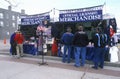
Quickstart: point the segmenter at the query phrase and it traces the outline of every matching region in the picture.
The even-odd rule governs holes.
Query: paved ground
[[[92,65],[87,64],[83,67],[77,68],[73,66],[73,63],[67,64],[69,63],[63,63],[60,61],[50,60],[46,60],[48,65],[42,65],[38,64],[41,63],[41,59],[34,58],[30,58],[24,57],[19,59],[11,57],[11,56],[4,55],[0,55],[0,70],[3,72],[0,72],[0,79],[74,79],[72,78],[77,79],[120,79],[120,68],[116,67],[111,67],[105,66],[105,68],[103,69],[95,70],[89,67]]]
[[[46,61],[48,65],[42,65],[38,64],[41,63],[41,56],[28,56],[28,55],[22,58],[18,59],[9,55],[9,45],[8,41],[7,44],[3,44],[3,42],[1,39],[0,44],[0,71],[1,69],[0,75],[0,79],[120,79],[120,64],[119,62],[115,63],[112,63],[106,62],[106,65],[104,69],[101,69],[95,70],[90,67],[93,65],[89,64],[86,64],[85,67],[83,67],[77,68],[72,65],[75,63],[69,63],[71,64],[61,62],[61,58],[48,56],[45,56],[45,63]],[[111,67],[114,65],[118,65],[118,67]]]

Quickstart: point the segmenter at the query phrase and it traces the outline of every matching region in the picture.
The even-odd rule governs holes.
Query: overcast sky
[[[26,14],[36,14],[43,13],[49,11],[54,8],[59,10],[68,9],[82,8],[95,6],[104,4],[106,1],[106,13],[110,13],[114,15],[115,15],[115,16],[117,20],[118,27],[120,27],[120,10],[119,8],[120,4],[120,0],[0,0],[0,8],[5,8],[6,10],[9,5],[7,1],[10,1],[12,5],[17,5],[17,7],[15,7],[13,6],[12,10],[20,12],[22,10],[20,9],[25,9]]]

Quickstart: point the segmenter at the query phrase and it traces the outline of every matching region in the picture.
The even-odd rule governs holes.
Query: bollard
[[[6,44],[6,38],[4,38],[4,44]]]

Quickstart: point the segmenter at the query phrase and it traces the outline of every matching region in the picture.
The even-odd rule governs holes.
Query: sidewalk
[[[0,75],[0,79],[74,79],[72,78],[77,79],[120,79],[120,68],[116,67],[111,67],[105,66],[105,68],[103,69],[95,70],[91,68],[91,65],[87,64],[83,67],[77,68],[73,66],[73,63],[67,64],[69,63],[62,63],[61,61],[53,60],[44,60],[46,61],[48,65],[42,65],[38,64],[41,63],[41,59],[31,58],[25,57],[18,59],[14,58],[10,56],[4,55],[0,55],[0,71],[1,69]]]
[[[105,68],[103,69],[95,70],[91,68],[92,64],[91,62],[87,62],[87,64],[83,67],[77,68],[73,66],[74,64],[74,62],[70,63],[71,64],[66,63],[62,63],[61,61],[61,57],[45,56],[45,63],[46,61],[48,65],[42,65],[38,64],[41,63],[41,56],[24,55],[26,56],[24,57],[19,59],[11,57],[9,53],[9,48],[10,46],[8,42],[6,44],[2,44],[2,41],[0,41],[1,45],[0,43],[0,71],[1,69],[0,75],[0,79],[74,79],[72,78],[77,79],[120,79],[120,64],[119,62],[115,63],[105,62]]]
[[[10,47],[9,40],[6,41],[6,44],[4,44],[3,40],[0,40],[0,54],[6,55],[10,55],[9,51]],[[116,67],[120,67],[120,62],[113,63],[109,62],[105,62],[105,66],[111,66]],[[47,56],[45,56],[46,59],[51,60],[56,60],[61,61],[61,57]],[[25,56],[31,58],[41,58],[41,56],[39,57],[40,56],[35,56],[26,54]],[[89,64],[91,64],[93,63],[89,61],[85,61]]]
[[[4,44],[4,40],[0,40],[0,53],[5,54],[9,54],[10,45],[9,40],[6,40],[6,44]]]

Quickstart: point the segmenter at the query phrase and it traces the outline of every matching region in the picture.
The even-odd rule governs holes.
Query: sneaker
[[[22,57],[25,55],[20,55]]]
[[[15,55],[12,55],[12,57],[15,57]]]
[[[65,61],[61,61],[64,63],[65,63]]]
[[[23,57],[25,55],[22,53],[20,53],[20,56]]]
[[[20,56],[16,56],[17,59],[20,59]]]
[[[99,65],[100,68],[103,69],[103,66]]]
[[[66,62],[69,63],[70,63],[70,61]]]
[[[81,66],[73,65],[78,68],[79,67]]]
[[[94,66],[92,66],[92,68],[97,70],[98,68]]]
[[[84,67],[84,65],[81,65],[81,67]]]

